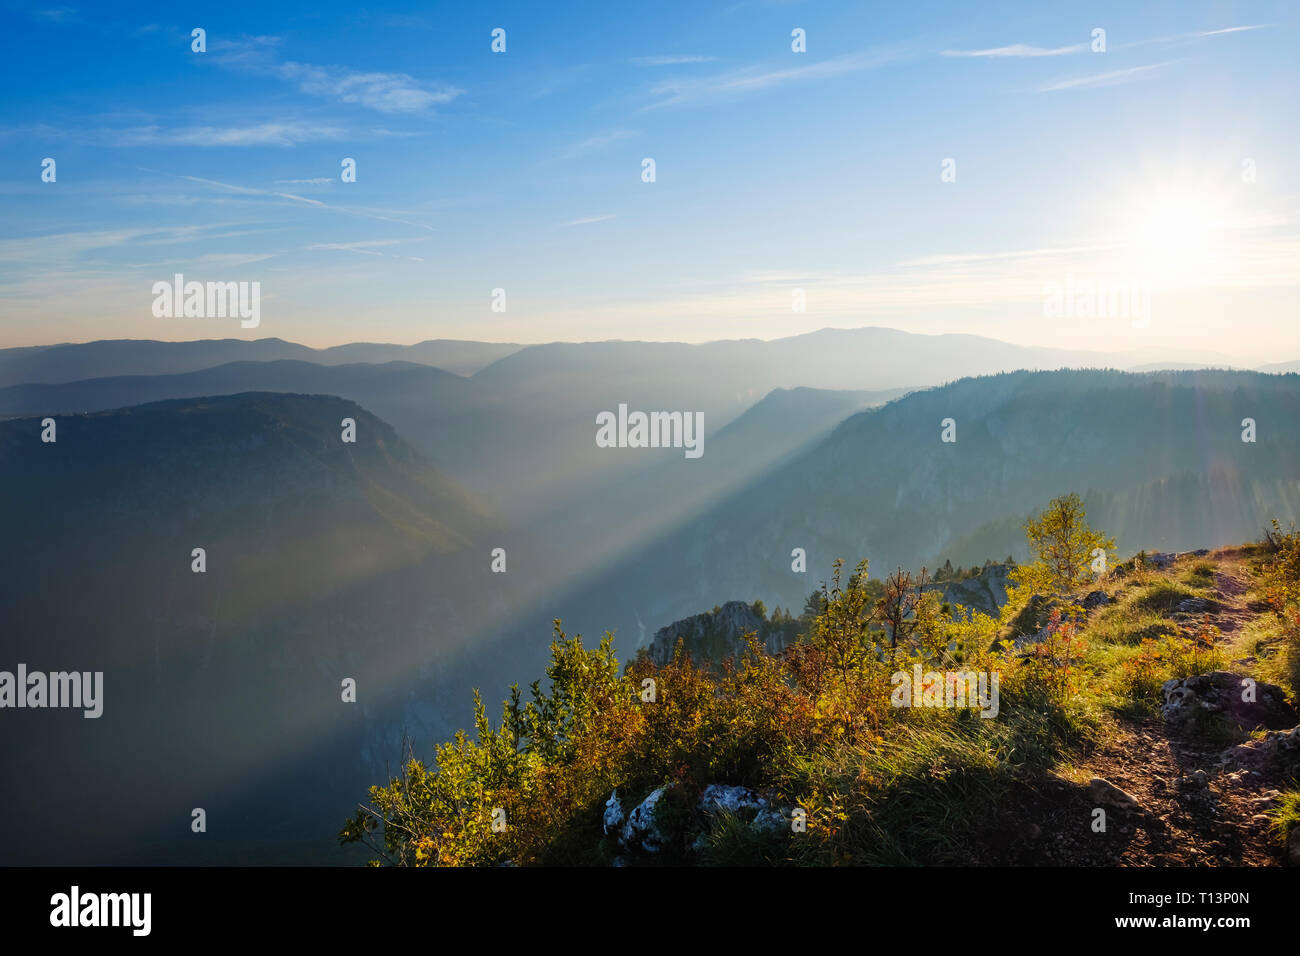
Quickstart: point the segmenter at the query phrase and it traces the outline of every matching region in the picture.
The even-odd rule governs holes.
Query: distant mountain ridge
[[[1179,551],[1239,542],[1257,536],[1266,518],[1300,519],[1300,377],[1226,371],[1133,373],[1078,370],[1011,373],[961,380],[939,388],[925,389],[849,418],[821,441],[595,576],[557,603],[564,616],[575,616],[582,627],[614,625],[634,643],[644,621],[657,626],[734,596],[797,608],[838,557],[849,563],[868,557],[876,578],[899,565],[977,564],[1024,553],[1023,521],[1053,497],[1072,490],[1083,494],[1090,522],[1116,536],[1119,551]],[[1245,418],[1257,420],[1257,442],[1241,441]],[[792,571],[792,550],[806,553],[806,574]],[[955,419],[956,442],[942,442],[943,420]]]
[[[148,340],[103,340],[92,342],[0,349],[0,387],[22,384],[57,384],[110,376],[182,374],[233,362],[295,360],[326,365],[404,361],[433,366],[465,376],[522,347],[514,344],[442,340],[432,340],[408,346],[386,344],[352,343],[320,350],[274,338],[252,340],[231,339],[172,342]]]

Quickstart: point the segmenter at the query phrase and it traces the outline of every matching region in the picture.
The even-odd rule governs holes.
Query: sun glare
[[[1131,267],[1155,278],[1167,280],[1202,279],[1219,268],[1224,250],[1225,208],[1220,198],[1192,189],[1172,189],[1143,197],[1134,203],[1132,215],[1124,234],[1124,243]]]

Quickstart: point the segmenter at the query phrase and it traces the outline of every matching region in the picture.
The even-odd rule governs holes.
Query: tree
[[[829,665],[840,674],[842,686],[847,690],[850,673],[856,670],[871,653],[870,629],[876,613],[872,590],[869,586],[868,564],[866,560],[859,562],[845,584],[841,586],[842,559],[836,559],[833,564],[832,582],[829,587],[824,581],[821,587],[820,599],[825,610],[815,619],[813,627],[813,643],[825,651]]]
[[[1031,517],[1024,526],[1028,541],[1051,586],[1062,593],[1071,593],[1089,578],[1094,557],[1094,552],[1098,550],[1108,553],[1115,548],[1114,541],[1088,526],[1080,495],[1072,493],[1053,499],[1043,511]]]
[[[924,567],[917,577],[899,567],[884,580],[884,593],[876,602],[875,613],[889,635],[891,660],[896,658],[900,642],[906,647],[914,636],[922,638],[932,637],[942,618],[940,593],[929,589],[930,580]],[[932,642],[923,639],[919,643],[926,645]]]

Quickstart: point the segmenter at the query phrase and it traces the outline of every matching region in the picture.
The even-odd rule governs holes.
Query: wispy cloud
[[[629,139],[639,135],[636,131],[617,129],[607,133],[599,134],[569,145],[561,149],[557,155],[560,159],[569,159],[602,148],[615,142]]]
[[[396,223],[432,231],[432,227],[426,224],[411,221],[371,210],[334,205],[292,193],[274,190],[269,190],[232,184],[196,176],[185,175],[180,178],[187,181],[243,196],[256,197],[263,197],[274,200],[286,200],[292,203],[303,204],[334,212],[380,221]]]
[[[1252,25],[1238,26],[1203,32],[1199,36],[1210,36],[1262,29],[1268,28],[1272,24],[1260,24]]]
[[[187,181],[219,188],[230,191],[248,195],[261,195],[275,197],[315,206],[329,208],[326,204],[318,200],[308,198],[285,192],[259,189],[235,185],[209,179],[187,175],[183,177]]]
[[[345,130],[339,127],[290,122],[268,122],[245,126],[198,126],[167,128],[156,125],[114,130],[104,129],[99,131],[101,138],[111,145],[124,146],[156,145],[253,147],[258,146],[292,146],[309,142],[343,139],[347,135]]]
[[[607,214],[598,216],[576,219],[561,224],[566,227],[577,226],[616,219],[616,214]]]
[[[99,117],[86,119],[69,118],[66,126],[43,124],[0,128],[0,139],[17,138],[67,141],[113,147],[159,146],[234,147],[294,146],[305,143],[364,138],[368,139],[427,135],[420,131],[396,131],[384,128],[362,128],[292,121],[271,121],[249,124],[197,126],[168,126],[163,119],[147,116],[148,122],[130,126],[97,125],[95,120],[112,117]]]
[[[1256,24],[1227,27],[1213,30],[1192,32],[1151,38],[1135,41],[1115,47],[1117,49],[1123,49],[1153,45],[1167,45],[1192,42],[1204,38],[1227,35],[1270,28],[1272,24]]]
[[[979,50],[941,50],[941,56],[957,57],[1050,57],[1084,52],[1089,47],[1085,42],[1067,46],[1052,48],[1037,47],[1032,45],[1018,44]]]
[[[334,251],[349,252],[361,255],[419,262],[425,261],[423,257],[395,255],[378,251],[378,249],[401,245],[414,241],[427,241],[427,238],[413,239],[383,239],[336,243],[315,243],[304,247],[308,251]]]
[[[982,49],[966,50],[941,50],[939,55],[951,57],[995,58],[1032,58],[1051,57],[1087,53],[1091,48],[1088,41],[1056,47],[1047,47],[1018,43]],[[1113,50],[1129,49],[1153,45],[1167,45],[1191,42],[1199,39],[1268,28],[1269,24],[1237,26],[1150,38],[1112,45]]]
[[[359,70],[347,67],[280,60],[275,52],[281,45],[281,38],[273,36],[255,36],[214,44],[214,61],[222,66],[250,73],[272,76],[296,85],[301,92],[371,109],[387,114],[420,113],[451,102],[466,91],[456,86],[443,83],[424,83],[405,73]]]
[[[715,61],[718,57],[699,55],[667,54],[663,55],[640,56],[630,58],[629,62],[636,65],[650,67],[688,64],[710,62]]]
[[[659,98],[643,109],[653,109],[695,101],[741,95],[794,83],[828,79],[879,68],[903,57],[897,50],[869,50],[797,66],[773,69],[769,66],[756,65],[706,76],[681,78],[661,83],[651,88],[650,95]]]
[[[1167,64],[1162,62],[1093,74],[1057,79],[1037,87],[1037,92],[1051,92],[1072,89],[1082,89],[1106,87],[1121,85],[1146,78]]]
[[[427,88],[405,73],[361,72],[339,67],[324,67],[294,62],[279,64],[277,71],[282,78],[297,83],[301,91],[308,94],[332,97],[344,103],[355,104],[386,113],[409,113],[422,112],[434,106],[448,104],[466,91],[458,87],[442,84]]]
[[[305,179],[275,180],[275,184],[299,184],[322,185],[333,182],[332,177],[317,177],[313,178]]]

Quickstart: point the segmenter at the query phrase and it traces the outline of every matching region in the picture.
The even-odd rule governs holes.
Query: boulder
[[[1090,780],[1089,787],[1089,796],[1096,804],[1123,810],[1138,811],[1142,809],[1140,803],[1135,797],[1118,787],[1103,778],[1095,777]]]
[[[616,788],[606,804],[603,820],[604,833],[619,830],[624,824],[626,816],[618,797]]]
[[[1250,775],[1257,779],[1266,771],[1272,770],[1290,778],[1300,774],[1300,726],[1283,731],[1275,730],[1267,733],[1261,737],[1230,748],[1221,754],[1220,759],[1226,770],[1243,779]]]
[[[627,848],[653,853],[659,852],[665,844],[666,840],[655,819],[655,808],[666,792],[666,788],[660,787],[650,793],[628,816],[620,834],[620,842]]]
[[[1162,716],[1171,724],[1187,727],[1201,716],[1217,714],[1243,728],[1281,729],[1291,727],[1297,723],[1297,715],[1286,702],[1284,690],[1276,685],[1258,682],[1254,685],[1254,700],[1245,700],[1247,688],[1242,677],[1227,671],[1214,672],[1166,681],[1162,686]]]
[[[1180,601],[1175,608],[1175,614],[1184,615],[1199,615],[1207,613],[1216,613],[1219,609],[1219,605],[1214,601],[1205,598],[1193,596]]]
[[[745,787],[712,784],[705,789],[699,801],[699,809],[707,814],[714,814],[720,811],[730,812],[755,828],[770,831],[784,830],[787,825],[786,817],[755,791]]]
[[[1081,602],[1085,609],[1090,611],[1114,601],[1105,591],[1095,590],[1086,595]]]

